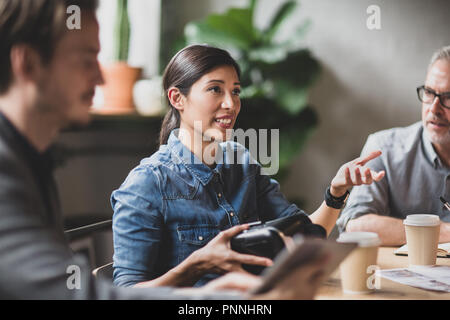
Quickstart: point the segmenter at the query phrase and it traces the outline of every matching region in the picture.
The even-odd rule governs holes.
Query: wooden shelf
[[[109,115],[103,114],[91,113],[92,121],[86,126],[74,126],[64,130],[65,132],[78,131],[144,131],[159,132],[163,120],[163,116],[143,116],[136,113],[128,114]]]

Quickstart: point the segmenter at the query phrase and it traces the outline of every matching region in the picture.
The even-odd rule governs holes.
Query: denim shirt
[[[289,203],[280,191],[279,185],[276,181],[265,175],[261,175],[261,166],[252,159],[247,149],[234,142],[225,142],[220,144],[218,154],[224,155],[213,170],[202,162],[177,139],[178,130],[173,130],[166,145],[162,145],[159,150],[150,157],[144,159],[130,173],[119,189],[112,193],[114,253],[113,259],[114,275],[114,285],[129,286],[158,277],[183,261],[194,251],[204,246],[221,231],[239,224],[261,220],[266,221],[300,212],[306,214],[295,205]],[[207,274],[196,285],[201,285],[215,277]]]

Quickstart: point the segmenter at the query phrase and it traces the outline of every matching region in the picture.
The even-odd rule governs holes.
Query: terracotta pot
[[[140,76],[142,69],[129,66],[126,62],[116,62],[115,63],[101,67],[103,76],[105,83],[101,88],[103,92],[103,98],[104,100],[103,107],[96,109],[96,112],[111,114],[123,114],[135,112],[135,109],[133,99],[133,91],[134,85]]]

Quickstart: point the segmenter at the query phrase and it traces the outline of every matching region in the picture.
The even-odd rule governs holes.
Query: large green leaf
[[[242,50],[246,50],[248,47],[248,42],[239,38],[233,37],[227,33],[221,30],[216,30],[212,28],[204,22],[191,22],[186,25],[185,30],[185,38],[187,44],[203,44],[205,43],[214,46],[224,48],[239,48]]]
[[[246,8],[242,9],[238,8],[231,8],[224,15],[214,14],[209,16],[203,21],[189,23],[185,29],[185,35],[189,43],[206,43],[223,47],[235,47],[241,50],[248,50],[255,41],[256,43],[258,34],[257,30],[253,28],[252,13],[250,9]]]
[[[252,23],[252,14],[249,9],[240,9],[232,8],[224,15],[212,15],[208,17],[206,21],[209,26],[216,30],[225,32],[231,36],[239,38],[247,42],[250,46],[255,40],[255,34]]]

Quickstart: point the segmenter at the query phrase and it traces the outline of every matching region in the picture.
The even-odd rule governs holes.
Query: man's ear
[[[185,96],[183,95],[179,89],[175,87],[171,87],[167,92],[168,98],[170,102],[173,107],[180,111],[183,111],[184,109]]]
[[[14,81],[23,82],[30,81],[35,81],[39,78],[42,67],[42,63],[41,58],[37,51],[33,48],[27,45],[23,44],[19,44],[12,47],[10,54],[11,68]]]

